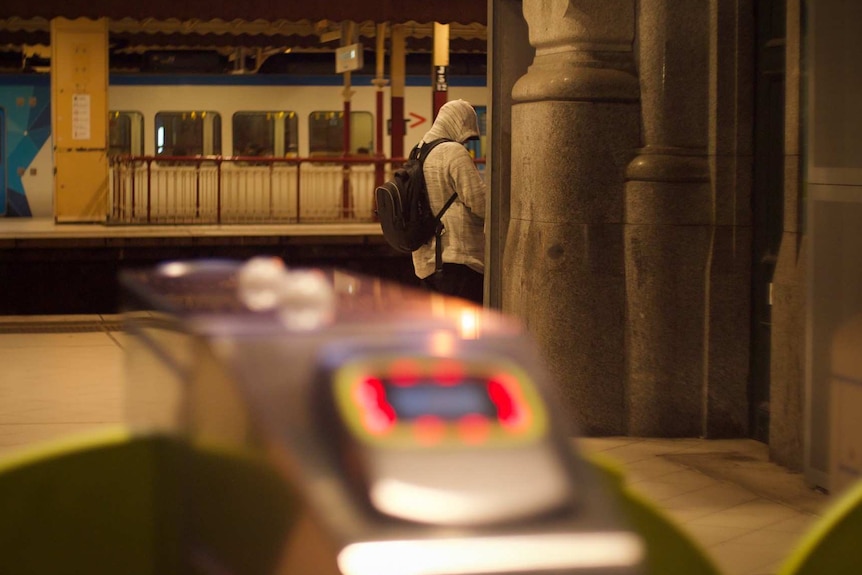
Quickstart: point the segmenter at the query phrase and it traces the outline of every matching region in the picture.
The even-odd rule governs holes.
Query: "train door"
[[[5,109],[0,106],[0,216],[5,215],[7,201],[6,196],[7,192],[6,183],[6,171],[5,167],[6,155],[5,118]]]

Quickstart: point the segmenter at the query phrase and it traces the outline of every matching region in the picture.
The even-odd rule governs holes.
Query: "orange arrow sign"
[[[409,115],[415,119],[414,123],[410,124],[408,128],[414,128],[422,124],[428,120],[424,117],[414,113],[410,112]]]

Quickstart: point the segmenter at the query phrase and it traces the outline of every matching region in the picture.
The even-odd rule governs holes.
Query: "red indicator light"
[[[393,426],[397,418],[395,411],[387,400],[384,386],[380,379],[370,377],[363,380],[356,390],[354,399],[361,409],[362,423],[368,432],[378,435],[388,432]]]
[[[447,424],[441,418],[434,416],[423,416],[413,420],[413,428],[415,439],[420,445],[431,446],[441,443],[445,437]]]
[[[486,442],[490,434],[491,428],[491,423],[487,418],[479,414],[469,414],[458,420],[458,430],[460,438],[465,444],[474,445],[478,445]]]
[[[460,362],[449,360],[450,361],[441,360],[435,364],[432,376],[436,384],[443,386],[454,386],[463,380],[465,375],[463,367]]]
[[[530,407],[523,396],[523,392],[516,379],[507,374],[498,374],[497,376],[489,379],[487,385],[488,394],[497,409],[498,418],[503,428],[516,432],[525,430],[531,425],[532,415]]]
[[[410,386],[418,383],[422,375],[420,365],[416,361],[408,359],[400,359],[392,362],[389,369],[389,378],[394,385],[405,386]]]
[[[497,415],[501,424],[511,426],[515,424],[517,419],[516,407],[514,403],[511,395],[504,385],[496,379],[488,380],[487,387],[488,394],[497,409]]]

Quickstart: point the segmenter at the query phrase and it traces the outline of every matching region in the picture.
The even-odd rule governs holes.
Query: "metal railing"
[[[204,157],[119,156],[111,158],[107,223],[119,224],[237,224],[262,223],[354,223],[375,221],[374,189],[391,176],[392,166],[399,166],[403,159],[356,157],[277,158],[208,156]]]

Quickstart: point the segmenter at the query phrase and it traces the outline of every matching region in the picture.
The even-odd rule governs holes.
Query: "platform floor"
[[[241,224],[219,225],[108,225],[100,223],[55,223],[52,218],[0,218],[0,240],[108,238],[143,238],[261,236],[321,236],[382,235],[379,223],[350,223],[322,224],[309,223],[295,224]]]
[[[677,520],[703,546],[727,575],[768,575],[774,573],[795,542],[829,502],[829,497],[808,488],[800,475],[768,462],[766,446],[753,440],[652,439],[617,437],[576,439],[575,444],[586,451],[599,451],[623,465],[629,482]],[[0,454],[31,444],[123,421],[124,346],[128,341],[116,316],[31,316],[23,317],[0,317]]]

